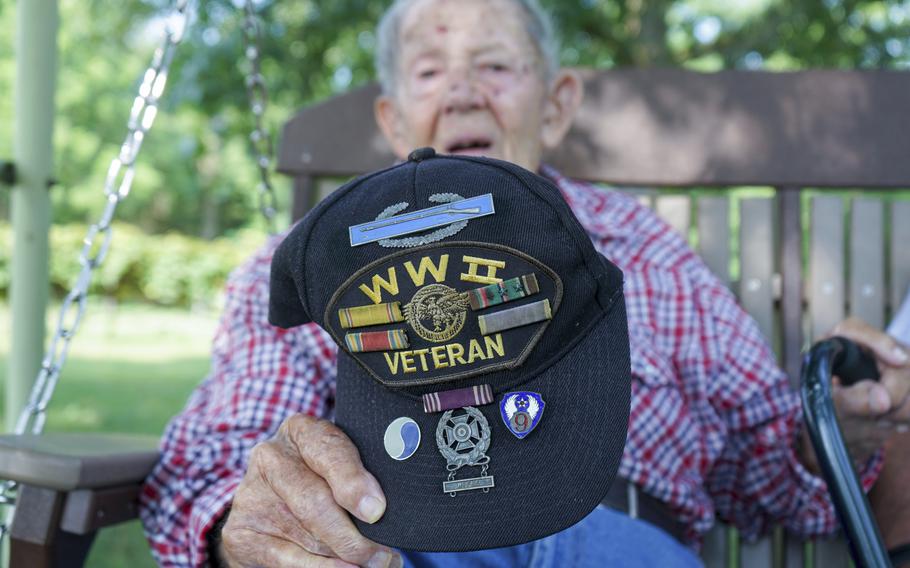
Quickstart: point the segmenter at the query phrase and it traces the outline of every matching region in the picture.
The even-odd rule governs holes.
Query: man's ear
[[[404,135],[404,127],[403,120],[392,98],[386,95],[380,95],[376,100],[374,104],[374,113],[377,124],[398,158],[405,159],[410,151],[406,137]]]
[[[580,106],[583,96],[583,84],[581,78],[575,71],[567,70],[561,70],[551,84],[545,105],[541,130],[541,139],[545,148],[550,149],[555,147],[562,142],[570,127]]]

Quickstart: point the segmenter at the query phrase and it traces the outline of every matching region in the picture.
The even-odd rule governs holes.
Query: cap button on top
[[[408,157],[408,161],[419,162],[436,156],[435,148],[429,147],[424,147],[413,150]]]

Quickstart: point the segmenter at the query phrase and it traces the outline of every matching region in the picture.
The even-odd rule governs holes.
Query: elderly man
[[[646,209],[624,196],[570,180],[541,164],[542,152],[563,140],[583,95],[576,75],[558,69],[551,26],[533,0],[397,0],[379,25],[377,63],[385,94],[375,103],[378,123],[399,158],[418,146],[433,146],[440,152],[498,157],[541,173],[556,183],[597,249],[624,270],[633,373],[632,409],[620,476],[651,506],[643,521],[601,506],[580,524],[546,539],[513,548],[455,554],[396,552],[360,536],[348,514],[370,523],[382,518],[386,504],[382,488],[360,462],[357,449],[331,421],[335,376],[335,347],[326,332],[311,324],[287,331],[267,324],[269,260],[280,239],[273,240],[230,278],[224,315],[215,339],[212,371],[164,434],[162,459],[145,486],[142,515],[156,558],[164,566],[202,565],[208,561],[234,566],[386,566],[455,566],[462,565],[509,566],[698,565],[694,551],[717,515],[753,537],[775,522],[806,535],[832,532],[837,522],[803,431],[798,401],[753,322],[678,236]],[[838,329],[873,350],[884,373],[881,383],[864,382],[838,391],[836,403],[865,486],[870,488],[881,468],[881,446],[890,433],[878,420],[887,413],[890,425],[906,422],[910,411],[904,403],[910,383],[907,353],[889,337],[854,321]]]

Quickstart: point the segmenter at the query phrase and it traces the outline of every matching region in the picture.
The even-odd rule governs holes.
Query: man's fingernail
[[[397,556],[387,551],[381,550],[373,555],[367,563],[367,568],[388,568],[395,565],[394,561]]]
[[[403,562],[402,558],[399,554],[395,554],[392,561],[390,565],[390,568],[402,568],[403,566]]]
[[[906,433],[910,430],[910,425],[909,425],[902,423],[896,426],[896,431],[901,434]]]
[[[380,519],[384,512],[385,506],[381,500],[372,496],[366,496],[361,499],[358,508],[362,519],[370,523],[374,523]]]
[[[899,346],[895,346],[892,352],[895,358],[898,362],[902,364],[907,362],[910,357],[906,351],[906,350]]]
[[[882,388],[875,388],[870,392],[871,396],[870,405],[873,411],[880,413],[886,412],[890,407],[890,399],[886,391]]]

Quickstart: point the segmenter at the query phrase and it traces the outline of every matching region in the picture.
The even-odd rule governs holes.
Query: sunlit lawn
[[[185,311],[159,309],[140,306],[113,306],[98,304],[89,306],[87,318],[77,335],[48,414],[47,431],[97,431],[138,433],[159,435],[169,418],[181,408],[189,393],[207,371],[209,346],[216,319],[216,314],[192,314]],[[137,521],[101,531],[86,566],[111,568],[155,566]],[[10,326],[8,308],[0,304],[0,384],[5,384]]]

